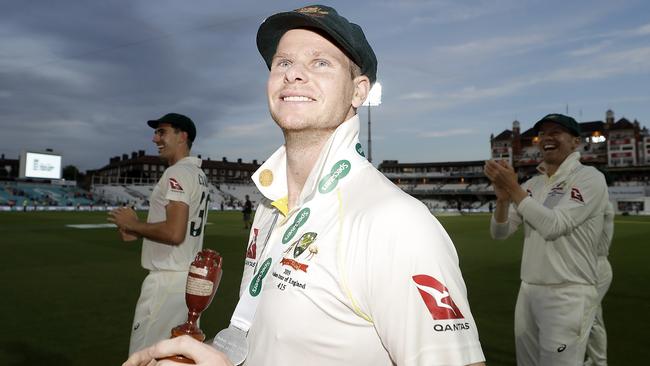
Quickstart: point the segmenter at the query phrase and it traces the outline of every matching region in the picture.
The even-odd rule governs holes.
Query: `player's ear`
[[[354,92],[352,102],[352,106],[355,108],[359,108],[363,103],[366,99],[370,90],[370,82],[368,77],[364,75],[360,75],[353,79],[354,87]]]

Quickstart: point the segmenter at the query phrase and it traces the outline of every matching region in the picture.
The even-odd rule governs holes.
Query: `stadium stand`
[[[104,202],[98,199],[91,193],[74,186],[37,183],[11,182],[3,182],[0,186],[0,206],[19,207],[26,205],[31,207],[35,206],[44,207],[72,207],[98,205]]]

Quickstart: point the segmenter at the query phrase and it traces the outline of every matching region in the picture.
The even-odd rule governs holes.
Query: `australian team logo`
[[[412,278],[427,308],[431,314],[434,320],[464,319],[462,314],[452,299],[447,288],[442,283],[429,275],[414,275]]]
[[[256,245],[259,229],[257,228],[253,228],[253,237],[247,249],[246,256],[246,258],[255,259],[256,257]]]
[[[174,178],[169,178],[169,180],[170,188],[175,191],[178,191],[183,192],[183,189],[179,182]]]
[[[311,260],[318,252],[318,248],[315,242],[317,235],[315,232],[307,232],[301,236],[298,240],[291,244],[284,252],[285,255],[290,255],[297,259],[299,257],[306,252],[309,254],[304,258],[307,261]],[[294,259],[284,257],[281,262],[282,265],[286,265],[291,267],[295,270],[300,270],[307,273],[308,266],[307,264],[301,263]]]
[[[297,9],[294,11],[304,14],[312,16],[316,16],[318,17],[328,15],[329,13],[328,11],[321,8],[317,6],[307,6],[309,7],[305,7]]]

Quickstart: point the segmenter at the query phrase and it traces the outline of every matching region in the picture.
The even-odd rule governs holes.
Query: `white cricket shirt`
[[[316,366],[365,365],[464,365],[484,360],[453,243],[441,225],[420,202],[406,194],[388,180],[366,160],[358,140],[359,119],[355,116],[340,125],[327,142],[305,185],[295,208],[287,213],[286,157],[284,147],[276,151],[252,177],[264,197],[257,210],[251,232],[241,290],[260,296],[256,314],[249,332],[249,355],[245,363],[249,366],[307,364]],[[282,254],[276,263],[266,264],[272,246],[281,246]],[[277,213],[277,222],[269,236],[272,220]]]
[[[530,284],[543,285],[566,284],[570,283],[595,285],[597,277],[596,272],[597,249],[603,230],[605,209],[609,201],[606,183],[603,175],[595,168],[583,165],[579,162],[580,154],[575,151],[565,159],[553,176],[549,177],[545,174],[543,162],[538,168],[542,174],[536,176],[525,182],[521,187],[530,194],[515,207],[511,204],[507,223],[497,223],[493,216],[491,222],[492,237],[496,239],[504,239],[517,230],[518,226],[524,222],[525,236],[521,268],[521,280]]]
[[[150,205],[147,222],[152,223],[166,221],[166,206],[171,201],[179,201],[189,205],[189,213],[186,233],[184,241],[179,245],[174,246],[153,241],[146,238],[143,239],[141,262],[143,268],[150,270],[187,271],[197,252],[202,249],[205,220],[207,222],[207,211],[209,196],[206,176],[200,168],[201,164],[201,159],[194,157],[185,157],[166,169],[161,178],[156,185],[149,200]]]

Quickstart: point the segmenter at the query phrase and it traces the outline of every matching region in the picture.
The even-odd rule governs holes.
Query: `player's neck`
[[[189,156],[189,151],[187,150],[183,150],[185,151],[181,151],[176,154],[173,155],[168,161],[169,166],[171,166],[175,164],[179,161],[188,156]]]
[[[287,161],[287,184],[289,209],[292,209],[298,201],[303,188],[306,181],[320,155],[322,149],[331,134],[332,133],[315,133],[312,131],[293,131],[289,132],[285,131],[285,145]]]

